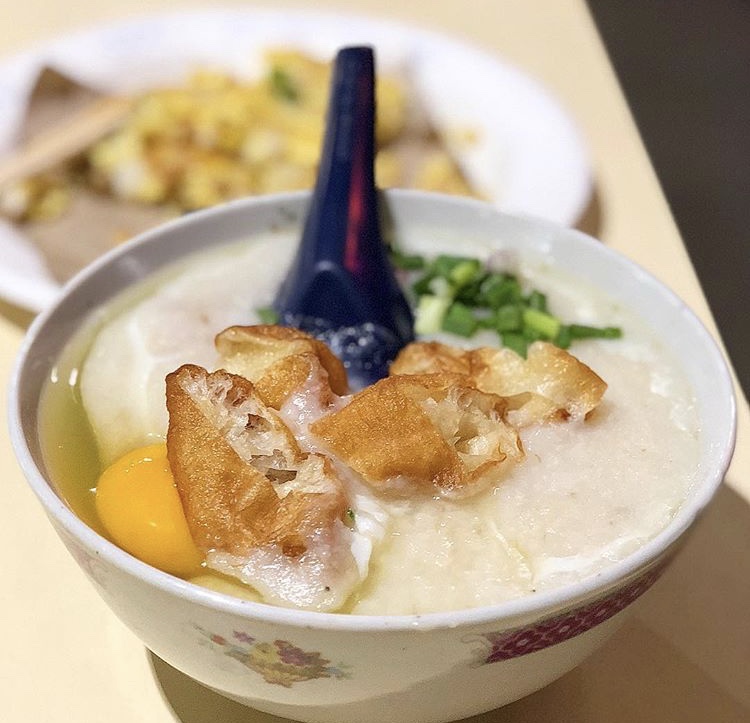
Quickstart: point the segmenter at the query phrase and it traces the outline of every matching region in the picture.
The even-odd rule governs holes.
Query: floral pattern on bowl
[[[486,633],[467,637],[466,642],[480,642],[481,646],[475,665],[484,665],[523,656],[563,642],[581,634],[607,620],[623,610],[650,588],[663,572],[668,563],[666,560],[647,571],[632,582],[610,594],[591,603],[544,620],[530,627]]]
[[[210,645],[227,656],[234,659],[262,676],[267,683],[290,688],[293,684],[322,678],[346,679],[351,677],[348,666],[341,664],[334,666],[318,652],[307,652],[287,640],[261,641],[242,631],[233,631],[231,638],[212,633],[195,624],[196,629],[209,641]]]

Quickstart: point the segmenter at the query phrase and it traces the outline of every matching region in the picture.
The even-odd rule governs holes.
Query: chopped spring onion
[[[526,300],[529,307],[542,312],[547,312],[547,300],[546,295],[534,289],[529,295]]]
[[[520,356],[525,357],[527,352],[528,344],[528,340],[521,334],[514,332],[507,332],[500,335],[503,346],[504,346],[516,352]]]
[[[424,269],[426,265],[424,257],[417,255],[410,255],[404,254],[396,250],[391,250],[390,259],[394,267],[400,269],[408,271],[416,271]]]
[[[468,259],[457,263],[451,270],[448,276],[448,280],[457,288],[463,287],[475,280],[482,271],[481,265],[479,261],[475,259]]]
[[[440,255],[430,262],[421,256],[400,254],[397,250],[391,249],[392,263],[399,268],[420,273],[412,284],[412,291],[417,298],[415,330],[418,334],[433,334],[443,331],[470,338],[480,329],[491,329],[496,331],[504,345],[525,357],[529,343],[538,340],[550,341],[562,348],[568,348],[574,340],[593,338],[613,339],[622,337],[621,329],[614,327],[596,327],[577,324],[565,324],[549,310],[546,294],[534,289],[525,295],[520,281],[513,274],[490,271],[477,259],[462,256]]]
[[[278,323],[279,319],[278,313],[271,307],[262,307],[256,309],[256,313],[260,319],[261,323],[270,325]]]
[[[420,297],[415,312],[415,333],[425,335],[434,334],[441,330],[443,320],[451,303],[450,297],[426,294]]]
[[[470,308],[459,302],[454,302],[448,308],[442,320],[442,330],[467,338],[473,336],[476,332],[479,326],[479,322],[472,312]]]
[[[543,338],[550,341],[555,339],[559,332],[561,325],[560,320],[550,314],[532,307],[526,307],[522,312],[523,326],[529,330],[537,333]]]
[[[571,324],[569,328],[572,339],[598,338],[609,339],[614,339],[621,338],[622,332],[620,328],[616,327],[595,327],[575,324]]]
[[[557,346],[563,349],[569,348],[573,340],[570,331],[570,325],[561,325],[556,338],[554,342]]]
[[[493,273],[487,277],[480,288],[480,292],[477,299],[477,304],[491,308],[496,309],[508,304],[522,302],[522,292],[520,284],[516,278],[505,274],[499,274]]]
[[[508,304],[497,309],[492,317],[494,322],[493,326],[499,333],[511,331],[516,331],[521,329],[523,322],[523,310],[520,304]]]

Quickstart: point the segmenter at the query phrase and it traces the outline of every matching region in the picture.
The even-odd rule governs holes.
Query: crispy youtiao
[[[472,377],[479,388],[505,396],[530,394],[531,398],[523,403],[528,408],[518,410],[516,424],[525,424],[551,419],[582,419],[599,404],[607,388],[606,383],[590,368],[570,353],[550,343],[538,341],[530,345],[525,360],[511,350],[484,348],[476,350]],[[548,400],[549,404],[545,405],[535,396]],[[532,410],[538,410],[537,414],[532,414]]]
[[[319,389],[322,403],[329,404],[331,394],[342,395],[348,392],[348,381],[344,366],[324,343],[303,332],[293,328],[270,325],[232,326],[218,334],[215,341],[217,349],[222,358],[222,366],[229,372],[240,375],[251,381],[262,400],[275,409],[279,409],[294,391],[299,389],[313,378],[320,378]]]
[[[471,363],[472,357],[470,353],[462,349],[438,342],[430,341],[426,342],[412,342],[402,349],[390,366],[389,372],[391,376],[402,374],[417,374],[450,373],[470,376],[472,369]]]
[[[239,557],[260,546],[278,546],[287,557],[298,557],[305,552],[309,539],[317,530],[329,528],[344,516],[347,506],[345,492],[327,460],[317,455],[308,455],[301,452],[294,438],[275,412],[264,404],[248,380],[221,370],[212,373],[193,365],[186,365],[167,376],[167,405],[170,419],[167,440],[169,461],[192,534],[197,545],[205,552],[219,550]]]
[[[337,457],[355,470],[375,488],[405,492],[415,489],[428,492],[435,489],[444,494],[466,494],[478,490],[482,483],[500,478],[506,466],[522,457],[523,453],[518,434],[504,422],[505,402],[497,396],[479,391],[455,373],[395,376],[384,379],[356,394],[344,408],[319,419],[311,424],[310,430]]]
[[[599,404],[607,386],[605,382],[585,364],[566,351],[546,342],[539,341],[530,345],[526,360],[510,349],[485,347],[464,351],[436,342],[417,342],[405,347],[391,366],[391,374],[419,374],[448,370],[466,376],[470,382],[483,391],[505,397],[508,405],[508,419],[518,427],[548,421],[584,418]]]

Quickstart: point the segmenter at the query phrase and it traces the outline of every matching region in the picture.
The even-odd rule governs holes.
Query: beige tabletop
[[[747,452],[748,406],[741,397],[738,449],[725,484],[678,559],[610,642],[578,669],[538,693],[505,708],[473,719],[481,722],[556,721],[721,723],[750,720],[750,617],[750,459]],[[196,684],[149,653],[108,610],[57,539],[15,463],[6,434],[0,438],[0,469],[4,491],[0,513],[2,655],[0,659],[0,719],[9,723],[59,721],[123,723],[131,721],[201,723],[271,723],[278,720],[230,702]],[[595,28],[583,0],[416,0],[391,4],[373,0],[317,0],[315,7],[339,8],[414,23],[470,41],[513,62],[548,86],[575,116],[589,146],[595,179],[595,199],[582,226],[653,272],[683,297],[713,330],[713,322],[668,207]],[[181,9],[186,6],[170,0],[78,0],[74,3],[44,0],[0,1],[3,19],[0,56],[7,56],[62,33],[101,22],[160,9]],[[30,315],[0,303],[0,373],[4,406],[10,369]],[[292,8],[313,3],[285,3]]]

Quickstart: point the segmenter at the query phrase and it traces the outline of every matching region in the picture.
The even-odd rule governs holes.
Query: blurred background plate
[[[454,39],[413,27],[360,16],[293,11],[268,11],[250,9],[205,11],[150,16],[78,32],[14,57],[0,64],[0,153],[13,147],[34,82],[42,68],[49,65],[82,83],[106,92],[130,93],[167,83],[181,83],[195,67],[214,66],[248,79],[258,74],[264,49],[285,45],[328,60],[340,45],[370,44],[376,47],[379,71],[405,70],[436,127],[443,129],[472,128],[478,138],[469,151],[464,147],[456,151],[465,174],[495,205],[508,212],[542,217],[564,225],[575,225],[590,199],[591,181],[586,149],[574,121],[551,94],[535,80],[498,57]],[[4,258],[0,267],[0,297],[35,312],[44,308],[57,296],[60,286],[50,274],[35,247],[11,224],[1,221],[0,246]]]

